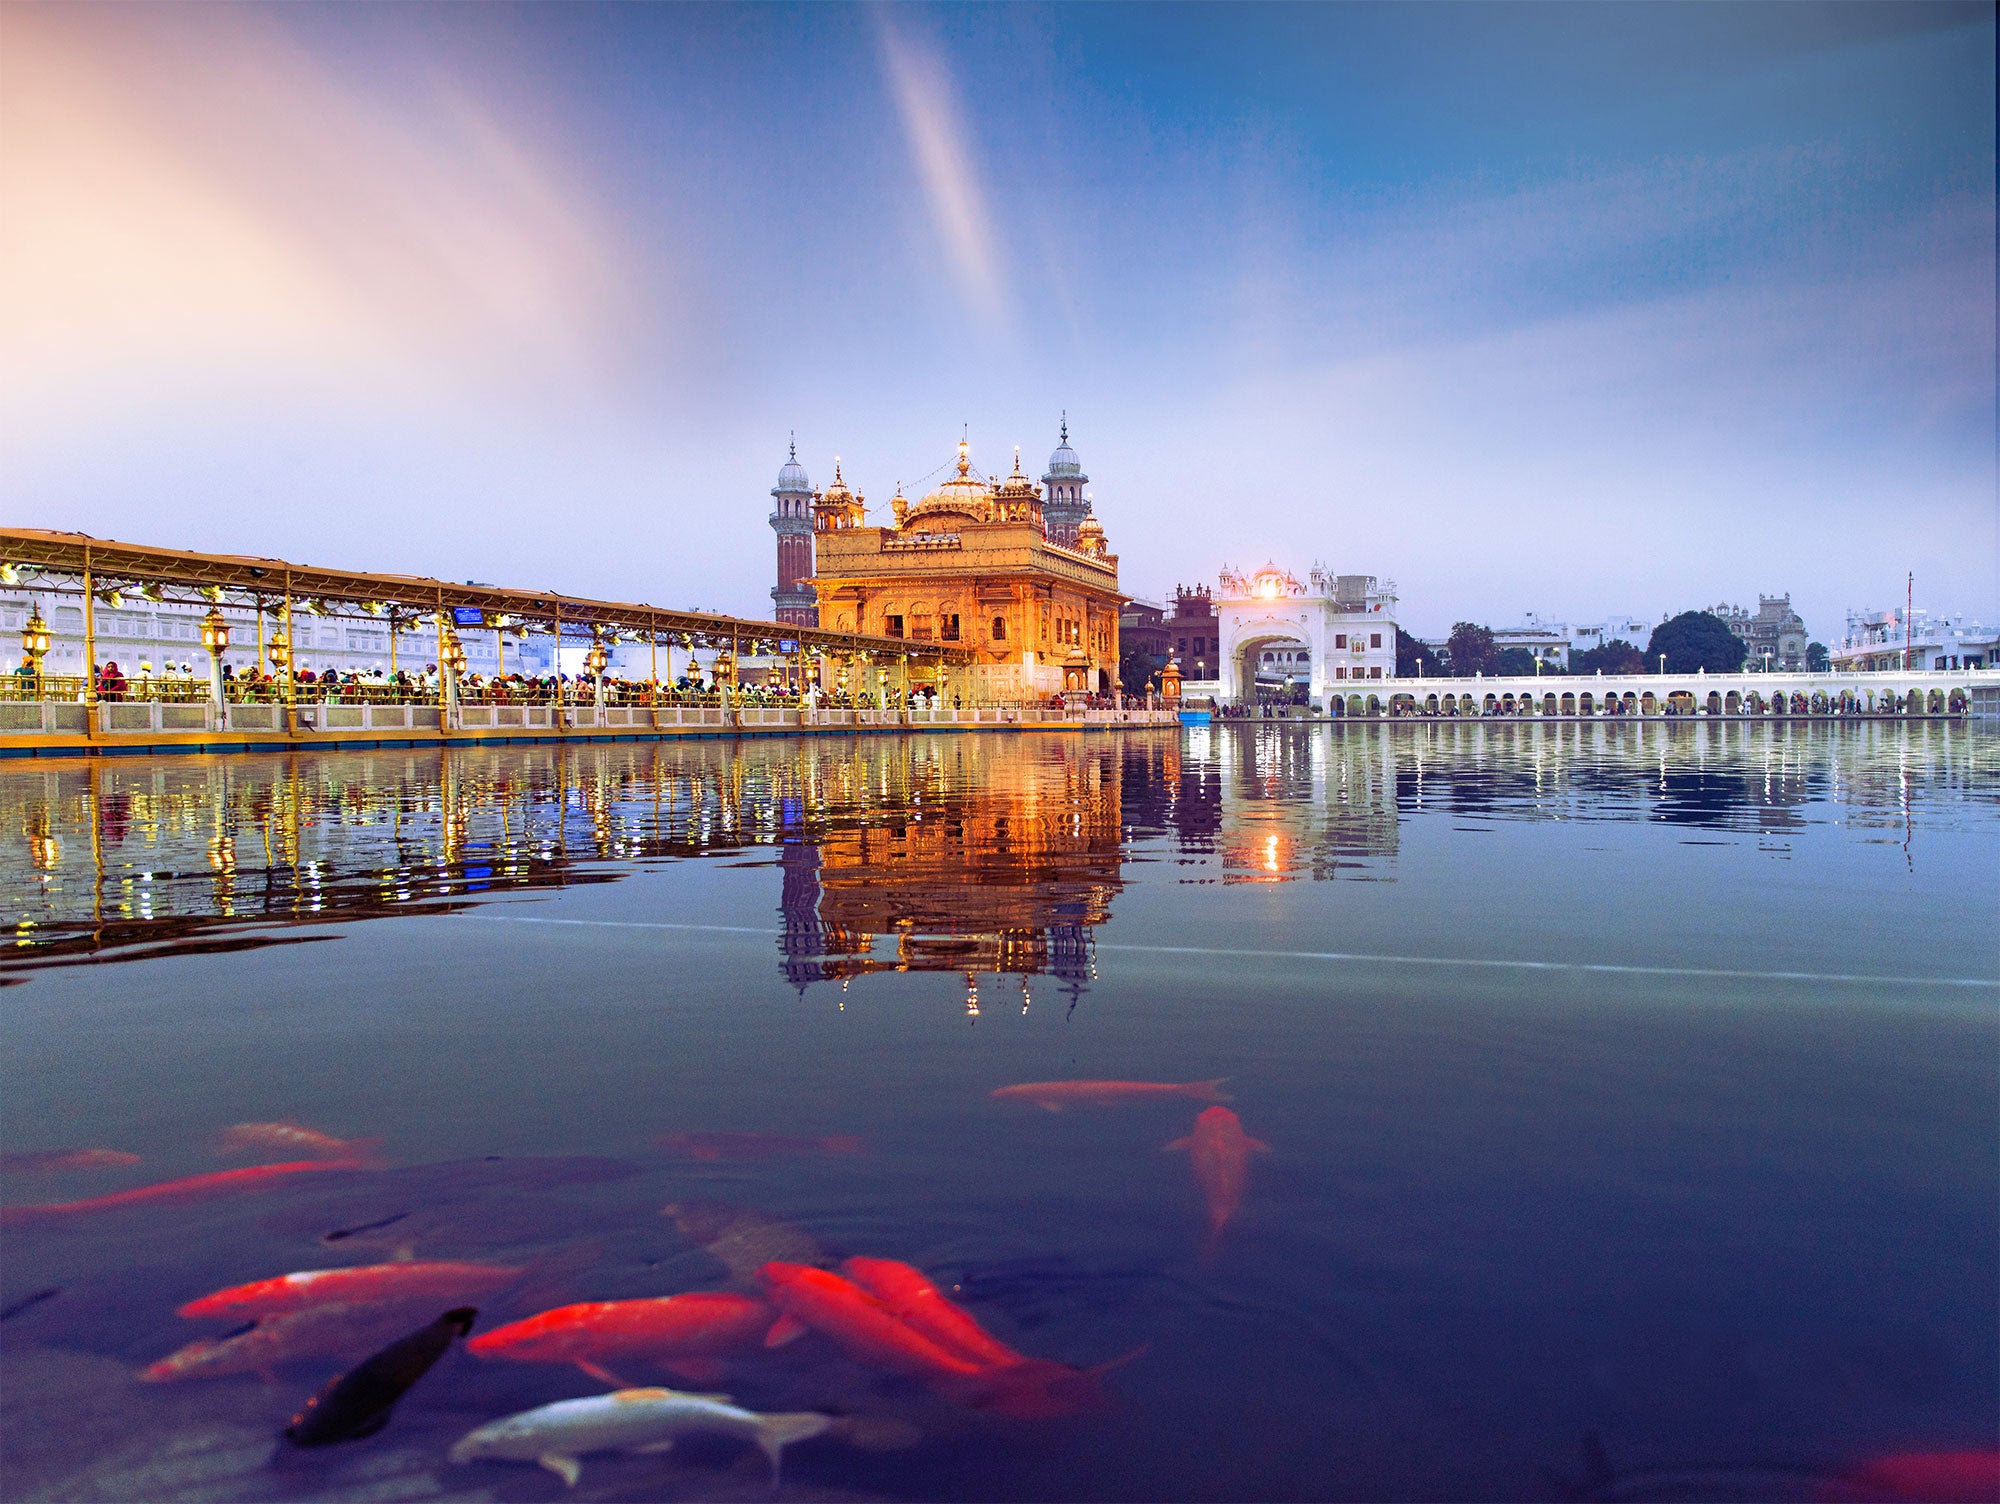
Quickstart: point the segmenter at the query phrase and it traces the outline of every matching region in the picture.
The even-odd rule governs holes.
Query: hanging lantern
[[[213,606],[203,619],[201,630],[201,640],[205,649],[214,655],[219,655],[227,650],[229,643],[229,626],[218,607]]]

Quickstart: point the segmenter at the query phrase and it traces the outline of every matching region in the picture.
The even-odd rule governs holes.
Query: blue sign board
[[[455,607],[452,612],[455,623],[460,626],[484,626],[484,612],[481,608]]]
[[[781,653],[789,654],[796,652],[798,648],[798,644],[796,640],[780,640],[779,647]]]

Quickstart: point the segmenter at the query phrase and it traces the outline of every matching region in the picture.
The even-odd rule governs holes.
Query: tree
[[[1454,624],[1447,643],[1451,674],[1457,677],[1467,677],[1495,671],[1498,654],[1490,628],[1462,621]]]
[[[1162,656],[1131,647],[1122,653],[1119,668],[1119,681],[1126,695],[1141,696],[1146,693],[1149,681],[1153,682],[1156,689],[1159,674],[1166,661]]]
[[[1645,672],[1648,661],[1637,647],[1624,639],[1612,639],[1601,647],[1570,655],[1570,672],[1576,674],[1631,674]]]
[[[1661,624],[1652,631],[1646,654],[1648,665],[1657,668],[1664,654],[1667,672],[1688,673],[1700,670],[1715,673],[1739,672],[1749,652],[1746,643],[1735,635],[1719,617],[1707,612],[1687,611]]]
[[[1825,644],[1814,641],[1808,643],[1805,655],[1805,665],[1809,672],[1826,672],[1830,665],[1829,652]]]
[[[1399,677],[1425,676],[1438,677],[1443,673],[1438,658],[1427,646],[1407,633],[1399,625],[1396,629],[1396,672]]]
[[[1509,676],[1528,676],[1536,673],[1536,655],[1528,649],[1519,647],[1509,647],[1499,651],[1495,660],[1495,672]]]

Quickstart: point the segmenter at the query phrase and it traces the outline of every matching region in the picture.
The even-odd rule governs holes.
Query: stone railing
[[[734,705],[605,706],[477,703],[460,706],[447,726],[441,707],[430,703],[298,702],[289,707],[278,703],[103,702],[92,709],[74,701],[0,701],[0,737],[64,736],[115,739],[154,736],[268,736],[336,739],[345,734],[397,733],[438,736],[462,732],[543,735],[577,732],[782,731],[836,728],[999,728],[1032,725],[1114,726],[1171,725],[1178,720],[1172,709],[994,705],[958,708],[798,708]]]

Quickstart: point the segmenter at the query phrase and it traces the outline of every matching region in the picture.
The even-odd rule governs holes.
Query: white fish
[[[739,1437],[756,1445],[770,1460],[773,1489],[779,1484],[782,1447],[823,1433],[833,1418],[816,1412],[760,1414],[729,1404],[729,1396],[681,1392],[660,1388],[637,1388],[549,1404],[478,1427],[455,1444],[449,1455],[454,1464],[486,1458],[536,1462],[574,1486],[580,1475],[580,1456],[597,1451],[664,1452],[681,1434],[718,1433]]]

